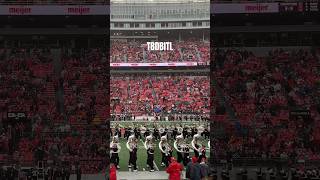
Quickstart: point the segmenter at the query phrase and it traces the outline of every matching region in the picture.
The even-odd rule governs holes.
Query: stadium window
[[[182,27],[186,27],[186,22],[182,22]]]
[[[134,23],[130,23],[130,28],[133,28],[134,27]]]
[[[192,23],[195,28],[197,26],[197,22],[194,22]]]
[[[166,24],[165,23],[161,23],[161,27],[166,27]]]
[[[139,23],[135,23],[135,28],[139,28],[140,24],[139,26]]]

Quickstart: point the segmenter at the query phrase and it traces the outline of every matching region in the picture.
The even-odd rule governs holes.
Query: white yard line
[[[155,162],[156,161],[153,161],[154,167],[158,172],[159,170],[159,169]]]

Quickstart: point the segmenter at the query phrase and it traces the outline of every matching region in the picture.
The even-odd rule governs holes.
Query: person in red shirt
[[[114,164],[110,164],[110,168],[109,173],[110,180],[117,180],[116,170],[116,166]]]
[[[169,175],[169,180],[181,180],[181,171],[183,170],[183,166],[180,163],[179,164],[173,156],[171,159],[171,162],[166,171]]]

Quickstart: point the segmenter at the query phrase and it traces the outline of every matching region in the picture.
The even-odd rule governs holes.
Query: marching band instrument
[[[200,146],[198,149],[196,146],[198,142],[198,140],[201,136],[199,134],[195,134],[192,141],[191,142],[192,148],[197,151],[200,152]]]
[[[166,144],[165,153],[166,156],[170,155],[172,151],[172,149],[170,145],[168,144]]]
[[[160,141],[159,144],[159,148],[162,153],[166,153],[166,150],[165,149],[167,149],[168,144],[167,141],[167,137],[166,136],[162,136]],[[162,148],[164,147],[166,148],[164,149]]]
[[[159,133],[162,134],[166,131],[165,130],[164,128],[159,128]]]
[[[177,151],[181,153],[185,152],[183,150],[184,145],[183,140],[183,135],[182,134],[177,136],[175,141],[174,142],[174,147],[176,150]]]
[[[177,127],[177,132],[181,134],[183,133],[183,128],[181,127]]]
[[[202,126],[200,126],[196,129],[198,129],[198,134],[200,134],[204,132],[204,127]]]
[[[140,133],[143,134],[147,131],[147,128],[143,126],[141,127],[140,128]]]
[[[119,143],[118,136],[114,136],[112,142],[110,144],[110,149],[117,149],[117,151],[110,151],[110,153],[119,153],[121,149],[121,147]]]
[[[136,146],[135,137],[134,133],[133,135],[129,136],[128,140],[126,144],[127,148],[131,153]]]
[[[151,134],[150,135],[146,137],[146,142],[145,140],[144,145],[145,149],[147,149],[151,146],[149,145],[153,145],[152,138],[153,140],[153,138]]]

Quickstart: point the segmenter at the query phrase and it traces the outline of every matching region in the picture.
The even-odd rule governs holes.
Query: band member
[[[153,129],[153,134],[154,140],[160,140],[160,134],[158,129],[154,126],[154,127],[150,129]]]
[[[137,139],[136,139],[134,134],[130,135],[132,136],[129,136],[128,140],[126,146],[127,144],[127,150],[128,148],[130,155],[129,153],[129,157],[128,168],[131,168],[133,165],[133,171],[137,171],[137,167],[136,163],[137,159]]]
[[[147,166],[150,167],[150,172],[154,172],[154,163],[153,165],[154,159],[154,145],[152,141],[153,138],[152,135],[150,135],[146,137],[146,140],[144,144],[145,148],[147,151]]]
[[[144,138],[147,138],[145,137],[149,135],[146,135],[147,129],[147,128],[143,126],[141,126],[139,130],[140,130],[140,136]]]
[[[183,136],[182,134],[177,136],[175,141],[174,142],[174,148],[176,149],[177,153],[177,162],[181,163],[183,160],[183,155],[184,151],[183,150],[184,144],[183,140]]]
[[[168,146],[167,139],[167,137],[166,136],[162,136],[160,139],[159,146],[159,148],[162,154],[162,159],[161,166],[165,166],[166,162],[167,162],[166,155],[166,150]]]
[[[198,158],[199,156],[200,150],[200,146],[198,142],[198,140],[200,137],[200,135],[199,134],[195,134],[193,137],[193,139],[191,143],[192,147],[194,151],[194,156]]]
[[[200,154],[198,160],[199,163],[201,163],[202,159],[205,158],[206,160],[206,147],[207,146],[203,145],[202,146],[200,149]]]
[[[165,164],[167,168],[171,162],[171,158],[172,158],[173,151],[172,147],[168,144],[166,148],[165,159]]]
[[[208,128],[205,128],[203,133],[202,133],[205,138],[206,139],[210,139],[210,133]]]
[[[120,145],[118,136],[114,136],[112,142],[110,144],[110,149],[111,157],[110,162],[114,164],[118,170],[120,168],[119,165],[119,153],[121,149],[121,146]]]
[[[188,144],[186,144],[183,149],[184,154],[183,161],[184,166],[187,166],[188,162],[189,164],[190,158],[190,149]]]

